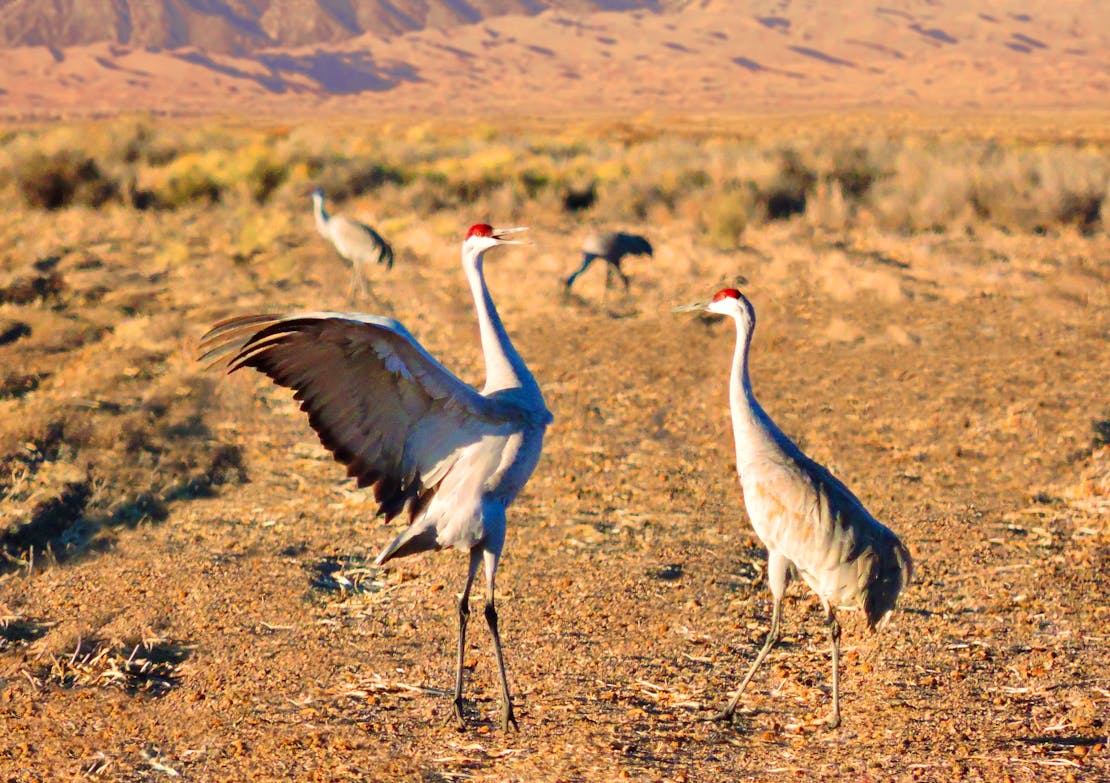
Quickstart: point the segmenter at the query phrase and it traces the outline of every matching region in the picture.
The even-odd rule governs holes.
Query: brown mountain
[[[708,113],[844,108],[977,110],[1054,109],[1110,110],[1110,4],[1104,0],[693,0],[164,0],[158,3],[129,0],[56,0],[61,13],[21,16],[16,12],[43,6],[30,0],[0,0],[0,19],[10,35],[16,18],[24,19],[23,44],[0,52],[0,117],[25,118],[148,110],[184,113],[233,112],[287,116],[299,113],[449,114],[521,112],[574,113],[659,111]]]
[[[579,13],[603,10],[659,9],[664,4],[655,0],[0,0],[0,47],[47,46],[55,49],[104,42],[138,48],[171,48],[193,46],[213,53],[240,54],[263,48],[335,43],[366,34],[388,36],[434,27],[450,27],[508,14],[534,15],[547,10],[566,10]]]

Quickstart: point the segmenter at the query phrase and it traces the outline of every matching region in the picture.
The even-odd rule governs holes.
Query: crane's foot
[[[507,732],[511,723],[514,729],[519,732],[519,726],[517,722],[511,702],[505,702],[502,708],[500,718],[501,727],[503,731]]]
[[[840,715],[837,711],[836,713],[831,714],[825,723],[825,728],[828,730],[834,730],[840,727],[841,723]]]
[[[452,700],[452,717],[457,727],[461,730],[466,729],[466,721],[463,712],[463,700],[460,698]]]
[[[735,709],[726,707],[726,708],[714,713],[713,713],[704,719],[708,722],[731,723],[735,714]]]

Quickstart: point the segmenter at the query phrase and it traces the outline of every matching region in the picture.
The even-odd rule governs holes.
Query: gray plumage
[[[838,607],[862,608],[869,630],[881,626],[894,608],[900,591],[908,584],[913,570],[910,554],[895,534],[872,516],[854,494],[830,472],[806,456],[765,413],[752,392],[747,360],[756,316],[750,302],[737,289],[724,289],[708,302],[691,304],[676,310],[702,310],[734,318],[738,330],[730,381],[730,398],[737,467],[752,528],[768,550],[768,582],[773,595],[771,627],[764,644],[732,700],[717,717],[730,718],[754,672],[779,639],[781,608],[791,563],[803,581],[818,595],[825,613],[831,646],[833,675],[832,712],[828,722],[831,727],[839,726],[839,627],[835,614]]]
[[[317,189],[312,193],[315,221],[318,232],[332,244],[338,254],[352,265],[352,275],[349,297],[353,299],[357,291],[359,296],[366,297],[368,292],[365,276],[365,264],[375,262],[391,270],[394,260],[394,252],[390,244],[373,228],[349,217],[338,215],[329,215],[324,206],[325,195],[321,189]]]
[[[653,256],[653,247],[643,236],[618,232],[606,232],[589,235],[583,244],[583,261],[581,267],[565,281],[565,288],[568,292],[577,278],[588,269],[595,259],[601,258],[605,260],[607,265],[606,287],[611,289],[615,275],[620,278],[627,292],[631,279],[620,269],[623,258],[630,255],[642,255]]]
[[[472,228],[463,245],[463,264],[475,301],[487,374],[486,384],[480,392],[456,377],[429,354],[397,320],[358,313],[311,312],[286,315],[246,315],[220,322],[202,339],[203,360],[227,363],[229,372],[251,366],[292,390],[322,442],[362,486],[372,486],[380,514],[388,520],[407,510],[409,525],[377,558],[378,565],[397,557],[452,547],[469,552],[469,569],[459,608],[459,635],[454,714],[462,722],[463,656],[471,586],[480,565],[484,565],[487,587],[486,615],[502,685],[502,726],[516,725],[503,661],[494,596],[494,578],[506,535],[505,511],[528,480],[540,456],[545,430],[552,420],[537,383],[511,343],[489,295],[482,272],[483,252],[500,244],[521,244],[504,236],[519,229],[494,229],[481,224]]]

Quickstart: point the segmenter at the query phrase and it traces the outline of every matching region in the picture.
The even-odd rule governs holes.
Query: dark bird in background
[[[595,259],[600,258],[605,259],[607,266],[606,288],[612,288],[614,277],[620,277],[626,292],[629,288],[630,278],[620,269],[623,257],[631,255],[642,255],[653,256],[653,247],[643,236],[619,232],[604,232],[590,235],[583,244],[583,261],[581,267],[565,281],[565,289],[568,293],[576,279],[589,268]]]

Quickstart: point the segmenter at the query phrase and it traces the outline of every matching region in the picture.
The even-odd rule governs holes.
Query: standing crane
[[[203,360],[227,362],[228,372],[251,366],[295,393],[321,441],[361,487],[373,486],[379,514],[389,520],[407,510],[409,525],[375,560],[380,565],[398,557],[451,547],[469,552],[469,568],[458,608],[458,648],[453,713],[463,726],[463,665],[470,590],[479,566],[484,566],[487,594],[484,614],[492,639],[502,696],[501,727],[517,726],[505,670],[494,598],[495,575],[506,536],[506,510],[528,480],[539,460],[545,430],[553,420],[536,381],[512,344],[495,307],[484,278],[483,256],[492,247],[524,243],[507,238],[523,228],[497,229],[481,224],[470,227],[462,246],[462,263],[475,302],[487,379],[480,392],[458,378],[432,357],[398,321],[384,317],[354,313],[309,312],[286,315],[243,315],[216,324],[202,339]]]
[[[339,256],[352,264],[352,278],[348,297],[353,300],[357,291],[358,295],[365,298],[368,294],[363,265],[374,260],[391,270],[395,254],[389,243],[374,229],[354,219],[340,215],[330,216],[324,208],[325,195],[322,189],[316,188],[312,193],[315,221],[318,232],[333,245]]]
[[[841,607],[862,608],[870,631],[884,624],[912,573],[911,556],[896,535],[873,517],[850,490],[821,465],[807,457],[765,413],[753,393],[747,364],[756,315],[748,299],[735,288],[719,290],[711,300],[678,307],[674,311],[704,311],[730,317],[736,322],[737,336],[729,387],[737,466],[748,515],[754,530],[768,551],[768,581],[773,597],[771,624],[764,644],[731,701],[715,718],[729,721],[755,671],[780,638],[780,617],[790,564],[819,598],[824,610],[831,648],[832,670],[832,711],[827,723],[831,729],[840,725],[839,694],[839,650],[840,628],[834,611]]]
[[[565,291],[569,292],[576,279],[598,258],[603,258],[607,264],[606,289],[612,288],[614,277],[620,277],[627,293],[631,279],[621,270],[621,263],[624,257],[630,255],[644,255],[653,256],[653,249],[649,241],[639,235],[617,232],[604,232],[589,235],[583,244],[583,261],[581,267],[565,281]]]

